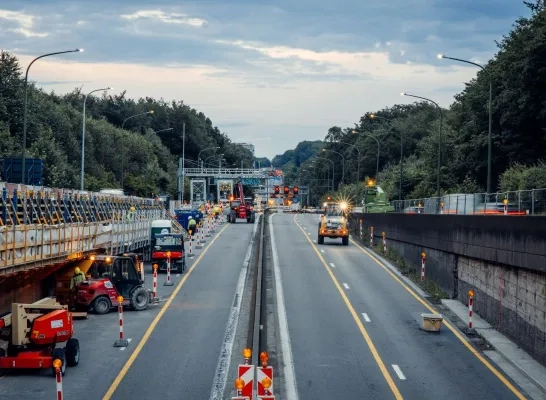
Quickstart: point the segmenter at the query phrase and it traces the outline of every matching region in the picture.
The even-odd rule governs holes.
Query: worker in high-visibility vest
[[[191,215],[188,220],[188,230],[191,230],[193,236],[197,231],[197,224],[195,220]]]

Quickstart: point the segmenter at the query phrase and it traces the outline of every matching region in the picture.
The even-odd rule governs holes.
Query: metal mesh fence
[[[393,205],[397,213],[450,214],[470,215],[481,214],[504,215],[546,215],[546,189],[534,189],[530,190],[514,191],[488,194],[484,193],[468,194],[451,194],[440,197],[402,200],[397,200],[393,201]]]

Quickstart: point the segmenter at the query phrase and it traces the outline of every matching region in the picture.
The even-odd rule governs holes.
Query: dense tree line
[[[489,81],[490,75],[493,84],[492,191],[506,191],[546,187],[546,166],[543,161],[546,145],[546,32],[546,8],[543,0],[537,0],[534,4],[526,3],[532,14],[517,20],[512,31],[497,44],[498,52],[477,75],[455,98],[455,102],[443,114],[441,145],[442,150],[441,193],[474,193],[486,191]],[[324,193],[328,189],[316,187],[324,183],[328,162],[312,167],[310,161],[317,156],[330,158],[335,164],[335,185],[345,184],[342,190],[356,196],[363,188],[355,183],[376,175],[377,147],[380,143],[378,183],[395,199],[399,198],[400,168],[402,167],[402,198],[418,198],[435,196],[436,190],[440,114],[437,108],[427,102],[420,102],[410,105],[397,105],[365,114],[354,127],[331,127],[323,140],[312,145],[304,142],[272,160],[275,165],[282,165],[288,178],[315,186],[315,192]],[[359,154],[355,147],[360,150],[360,177],[357,177]],[[345,174],[343,178],[342,156],[331,151],[339,153],[345,158]]]
[[[168,102],[151,98],[128,99],[124,92],[117,94],[104,93],[101,97],[88,96],[86,107],[85,189],[119,188],[121,183],[121,150],[124,155],[124,188],[127,192],[141,196],[162,193],[177,194],[177,163],[182,154],[183,123],[185,127],[186,145],[185,149],[186,167],[196,167],[198,154],[201,150],[213,147],[219,147],[215,154],[223,154],[224,165],[240,167],[242,161],[245,167],[250,167],[254,161],[251,152],[235,144],[202,113],[181,102]],[[42,158],[44,162],[44,185],[50,187],[79,188],[81,154],[83,101],[85,94],[80,88],[64,95],[46,92],[29,82],[27,145],[27,158]],[[17,57],[3,50],[0,54],[0,158],[21,157],[23,124],[24,78]],[[121,130],[124,119],[151,110],[155,113],[129,119]],[[202,153],[202,160],[214,154],[214,149]],[[209,159],[217,165],[220,157]]]

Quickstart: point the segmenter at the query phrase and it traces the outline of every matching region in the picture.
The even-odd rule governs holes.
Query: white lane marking
[[[318,243],[317,242],[314,238],[313,241],[314,243]]]
[[[241,306],[246,280],[247,273],[251,257],[254,240],[252,240],[248,247],[240,274],[230,312],[221,351],[214,377],[213,385],[210,396],[210,400],[223,400],[225,387],[230,365],[232,351],[240,313]],[[260,218],[257,218],[253,228],[253,237],[254,239]],[[235,298],[237,301],[235,305]]]
[[[283,368],[286,394],[286,398],[292,400],[299,400],[296,382],[294,365],[290,340],[284,299],[282,282],[278,256],[273,228],[272,219],[276,214],[269,215],[269,222],[270,236],[274,269],[277,309],[282,353],[284,364]]]
[[[392,367],[399,378],[401,380],[406,380],[406,378],[403,373],[399,366],[394,364],[393,363]]]
[[[345,289],[349,290],[350,289],[347,283],[343,283],[343,284],[345,288]]]
[[[367,322],[371,322],[371,321],[368,315],[366,314],[368,313],[362,313],[362,315],[365,321]]]
[[[324,250],[321,249],[321,252],[324,253]]]
[[[176,276],[177,278],[180,277],[180,274],[177,274]]]
[[[310,231],[309,233],[308,231],[308,235],[311,235]]]
[[[330,263],[330,265],[332,268],[336,268],[335,267],[334,263]]]
[[[129,345],[132,340],[132,338],[128,338],[127,341]],[[121,346],[120,351],[124,351],[126,348],[127,347],[122,347]]]

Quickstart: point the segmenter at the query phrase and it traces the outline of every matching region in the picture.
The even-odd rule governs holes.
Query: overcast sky
[[[96,0],[90,1],[8,0],[0,2],[0,46],[18,56],[24,68],[33,57],[45,53],[81,47],[86,51],[41,60],[32,66],[30,78],[46,89],[63,93],[83,84],[85,91],[110,86],[135,98],[143,96],[181,100],[209,116],[215,124],[235,141],[255,143],[257,156],[271,157],[295,146],[299,141],[323,139],[329,127],[353,125],[364,112],[412,101],[399,95],[403,91],[430,98],[447,107],[476,73],[477,68],[436,59],[438,53],[485,63],[496,51],[495,41],[508,33],[515,19],[529,13],[521,0],[387,0],[372,2],[357,0],[208,0],[188,1]]]

